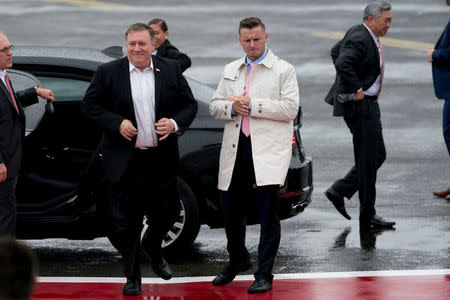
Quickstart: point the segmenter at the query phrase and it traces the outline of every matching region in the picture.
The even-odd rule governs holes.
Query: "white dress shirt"
[[[155,125],[155,83],[153,67],[153,62],[151,62],[150,67],[146,68],[143,72],[130,63],[129,64],[132,97],[136,119],[138,132],[135,146],[136,148],[149,147],[157,147],[158,141]]]
[[[381,87],[381,71],[380,74],[377,78],[372,86],[364,92],[365,95],[372,96],[377,96],[379,91]],[[372,37],[374,41],[377,46],[380,58],[379,57],[380,65],[380,71],[382,67],[382,59],[379,47],[377,41],[377,37],[363,22],[363,24],[368,30]]]

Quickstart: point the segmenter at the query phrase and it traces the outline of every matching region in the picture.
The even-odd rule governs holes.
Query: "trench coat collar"
[[[260,62],[256,64],[261,64],[265,66],[270,69],[270,67],[271,69],[278,58],[277,56],[273,54],[273,52],[269,49],[268,49],[266,57]],[[246,56],[245,56],[238,60],[238,69],[239,69],[246,66]]]

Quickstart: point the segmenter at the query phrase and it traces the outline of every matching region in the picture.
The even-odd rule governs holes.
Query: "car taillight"
[[[300,189],[301,190],[299,190],[292,192],[288,192],[280,194],[280,197],[285,197],[297,195],[302,194],[304,191]]]
[[[295,133],[293,134],[292,143],[292,150],[295,149],[296,145],[296,142]]]

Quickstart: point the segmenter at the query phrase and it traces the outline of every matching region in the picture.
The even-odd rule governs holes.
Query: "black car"
[[[53,90],[56,96],[52,111],[42,98],[39,104],[26,108],[27,123],[23,166],[17,189],[17,237],[23,239],[60,238],[77,239],[90,239],[105,236],[108,222],[105,216],[106,195],[105,182],[100,164],[101,154],[96,151],[101,135],[101,129],[80,115],[80,103],[95,71],[100,64],[123,56],[121,47],[112,47],[102,50],[58,47],[13,47],[13,69],[7,70],[17,91],[32,86],[42,86]],[[180,199],[180,213],[179,218],[168,234],[163,244],[168,252],[191,246],[197,236],[201,223],[213,228],[223,227],[217,182],[219,155],[224,123],[211,118],[208,108],[214,89],[188,77],[188,82],[199,105],[198,114],[192,125],[179,139],[181,161],[178,188]],[[300,136],[301,118],[301,108],[295,121],[292,143],[292,159],[286,181],[280,192],[280,212],[282,220],[300,214],[311,201],[312,185],[312,161],[305,154]],[[249,225],[258,223],[255,199],[249,199],[247,220]]]

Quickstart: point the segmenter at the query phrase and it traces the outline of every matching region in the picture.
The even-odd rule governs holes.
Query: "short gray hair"
[[[142,23],[137,23],[132,25],[131,25],[128,29],[125,34],[125,38],[127,38],[129,33],[137,31],[148,31],[150,35],[152,43],[154,40],[155,34],[153,30],[149,25]]]
[[[369,3],[368,3],[364,11],[363,18],[363,20],[367,20],[369,16],[372,16],[379,17],[383,11],[390,11],[391,9],[391,5],[389,2],[380,0],[376,0]]]

